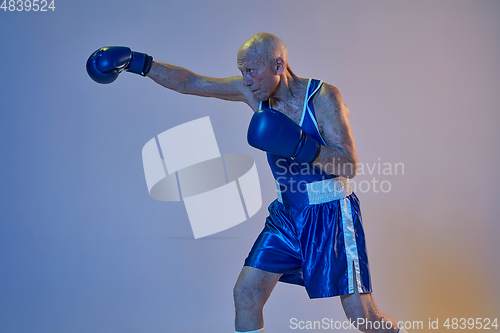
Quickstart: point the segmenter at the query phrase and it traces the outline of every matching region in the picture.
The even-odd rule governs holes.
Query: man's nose
[[[249,77],[248,75],[245,75],[243,76],[244,80],[244,84],[245,86],[249,86],[252,85],[252,81]]]

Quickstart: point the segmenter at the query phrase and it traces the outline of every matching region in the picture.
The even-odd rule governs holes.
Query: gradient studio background
[[[499,186],[500,56],[500,2],[496,1],[213,1],[55,1],[55,12],[0,12],[1,175],[0,222],[0,332],[54,333],[123,332],[233,332],[232,288],[246,256],[267,215],[267,205],[275,198],[274,185],[264,154],[248,146],[245,133],[252,111],[242,104],[177,94],[155,84],[152,80],[124,72],[114,84],[98,85],[87,76],[84,64],[91,53],[101,46],[122,45],[153,55],[155,60],[173,63],[204,75],[220,77],[238,75],[235,56],[240,45],[256,32],[266,31],[281,37],[288,46],[292,69],[300,76],[321,78],[339,88],[348,107],[361,163],[371,166],[377,163],[404,163],[404,175],[360,175],[355,181],[390,181],[390,192],[359,191],[367,237],[376,300],[383,311],[400,320],[423,321],[426,333],[429,319],[444,321],[447,317],[482,318],[499,316],[500,246],[498,242],[500,207],[497,203]],[[209,114],[222,153],[250,154],[257,162],[264,204],[258,214],[234,228],[204,239],[194,241],[183,204],[159,202],[148,197],[140,153],[146,141],[169,128]],[[303,288],[279,283],[265,308],[266,332],[291,332],[290,320],[345,320],[339,299],[309,300]]]

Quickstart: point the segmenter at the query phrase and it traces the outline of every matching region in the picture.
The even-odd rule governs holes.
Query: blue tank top
[[[267,159],[274,177],[279,184],[295,186],[299,183],[309,183],[337,177],[336,175],[329,174],[322,170],[314,166],[310,163],[299,163],[289,158],[282,157],[271,153],[267,153]],[[323,83],[321,80],[309,79],[300,125],[305,133],[310,135],[322,145],[327,146],[319,131],[314,111],[312,100],[314,96],[320,89]],[[271,100],[260,102],[260,109],[267,108],[272,108]]]

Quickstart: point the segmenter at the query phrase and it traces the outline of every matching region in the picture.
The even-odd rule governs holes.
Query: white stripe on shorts
[[[356,236],[354,230],[354,224],[352,216],[352,209],[350,201],[346,198],[342,198],[344,199],[340,199],[340,203],[342,215],[342,226],[343,230],[346,254],[348,270],[349,293],[354,293],[353,266],[354,263],[356,280],[357,282],[358,290],[360,293],[362,292],[360,279],[360,271],[358,251],[357,252]]]

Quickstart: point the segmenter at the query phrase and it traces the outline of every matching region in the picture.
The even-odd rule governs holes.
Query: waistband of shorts
[[[352,194],[352,190],[349,184],[349,181],[346,177],[338,177],[310,183],[301,182],[295,183],[293,187],[289,184],[281,184],[276,181],[278,198],[278,201],[287,205],[310,205],[323,203],[332,201],[342,199]]]

